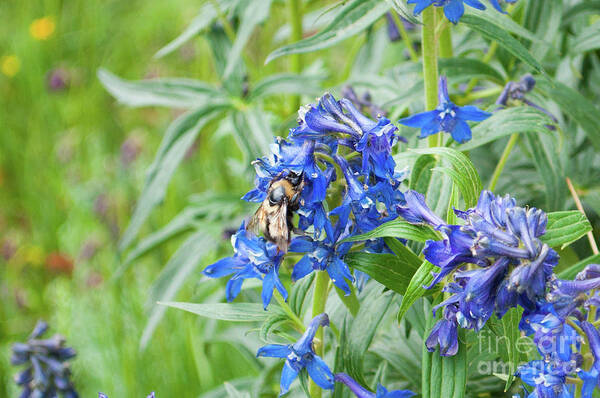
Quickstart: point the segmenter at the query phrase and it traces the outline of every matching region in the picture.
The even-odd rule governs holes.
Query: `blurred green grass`
[[[79,353],[72,366],[78,390],[83,397],[95,397],[100,390],[112,397],[141,397],[153,390],[161,397],[192,397],[228,379],[251,373],[248,360],[229,346],[213,346],[208,354],[195,332],[206,325],[182,314],[169,311],[163,322],[171,327],[158,329],[147,350],[139,350],[139,337],[147,321],[146,304],[148,287],[174,248],[169,245],[144,260],[144,264],[114,284],[109,279],[116,266],[116,239],[126,224],[149,162],[174,112],[161,109],[124,109],[107,94],[96,78],[96,70],[102,66],[123,77],[180,76],[210,79],[214,72],[203,42],[194,41],[166,59],[154,60],[152,54],[179,34],[197,13],[200,2],[194,0],[152,1],[19,1],[0,2],[0,62],[17,60],[18,69],[0,71],[0,242],[3,256],[0,260],[0,396],[18,396],[11,378],[16,371],[8,363],[11,342],[24,340],[39,317],[51,323],[51,333],[62,333]],[[160,211],[149,222],[160,226],[185,205],[188,194],[206,186],[228,186],[227,182],[214,181],[206,172],[215,166],[207,162],[197,163],[210,150],[200,147],[179,172]],[[46,40],[36,40],[29,31],[33,21],[46,17],[55,22],[55,29]],[[216,373],[202,360],[208,356],[230,359]],[[48,85],[52,76],[65,80],[65,87],[54,89]],[[192,295],[193,285],[183,294]],[[214,159],[225,158],[213,152]]]

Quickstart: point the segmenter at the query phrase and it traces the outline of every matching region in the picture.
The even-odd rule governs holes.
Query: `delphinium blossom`
[[[405,173],[397,172],[391,150],[401,138],[396,134],[397,128],[387,119],[381,116],[374,120],[362,114],[350,100],[344,98],[338,101],[330,94],[326,94],[315,103],[304,106],[299,111],[298,126],[291,130],[287,139],[276,138],[271,147],[271,154],[253,162],[256,172],[255,187],[242,198],[248,201],[260,203],[265,200],[273,181],[291,176],[301,176],[303,185],[298,202],[298,223],[293,232],[297,235],[290,242],[289,251],[303,254],[292,273],[292,279],[297,280],[316,270],[327,272],[334,284],[346,294],[351,292],[349,283],[356,280],[343,258],[354,244],[343,241],[348,237],[366,232],[397,217],[396,208],[405,201],[399,187]],[[287,298],[285,290],[278,277],[279,267],[285,254],[264,238],[253,235],[242,226],[232,240],[235,252],[234,256],[221,260],[205,269],[203,273],[211,278],[234,274],[227,286],[227,298],[230,302],[238,295],[243,278],[255,277],[263,280],[263,302],[266,308],[271,298],[274,285]],[[380,238],[365,242],[363,250],[375,253],[392,252]],[[336,195],[327,196],[334,191],[342,194],[340,200],[335,200]],[[360,282],[366,281],[364,275],[358,274]]]
[[[75,349],[65,346],[65,340],[60,334],[48,339],[41,339],[48,329],[48,324],[40,320],[36,325],[27,342],[13,344],[12,349],[11,364],[16,365],[25,365],[25,369],[15,377],[15,381],[22,389],[20,398],[51,397],[77,398],[78,395],[70,379],[71,375],[68,360],[76,356]]]
[[[432,5],[439,7],[443,7],[444,14],[448,20],[455,24],[459,22],[465,11],[465,4],[471,7],[481,10],[485,10],[486,8],[482,2],[478,0],[408,0],[407,4],[415,4],[414,13],[416,15],[420,14],[423,10]],[[502,2],[513,3],[517,0],[488,0],[497,11],[504,12],[504,11],[501,5]]]
[[[441,232],[443,239],[439,241],[428,241],[424,250],[425,258],[440,269],[427,288],[433,287],[453,272],[452,278],[444,288],[448,295],[447,299],[434,309],[443,308],[443,317],[435,326],[426,342],[427,347],[431,352],[439,345],[441,355],[454,355],[457,351],[457,327],[479,331],[493,314],[502,317],[509,309],[519,305],[527,311],[536,310],[538,301],[545,297],[547,285],[553,277],[553,269],[558,261],[558,254],[540,239],[545,232],[547,221],[547,215],[540,209],[519,207],[511,196],[497,197],[489,191],[482,191],[476,207],[465,211],[455,210],[456,215],[465,221],[463,225],[447,224],[431,211],[424,202],[424,197],[416,192],[410,191],[405,194],[406,206],[398,210],[408,222],[429,224]]]
[[[279,278],[279,269],[283,256],[283,252],[279,251],[275,244],[261,237],[257,237],[247,231],[243,223],[237,233],[232,236],[231,240],[235,255],[220,260],[204,269],[203,273],[207,276],[216,278],[228,275],[233,275],[226,285],[226,299],[231,302],[240,292],[244,280],[250,278],[257,278],[263,281],[262,297],[265,310],[272,297],[275,286],[283,297],[287,299],[287,292]]]
[[[600,334],[593,322],[597,322],[596,308],[600,300],[600,297],[596,291],[600,286],[600,265],[591,264],[578,274],[574,280],[560,280],[555,275],[550,283],[550,290],[544,299],[538,301],[535,309],[526,311],[519,326],[526,334],[531,335],[542,359],[532,361],[520,367],[517,373],[523,382],[531,388],[530,397],[574,397],[576,389],[580,387],[580,397],[591,398],[600,381]],[[585,355],[584,347],[588,347],[590,353]]]
[[[424,138],[433,134],[440,132],[445,132],[450,133],[453,139],[459,143],[463,143],[471,139],[472,133],[467,121],[482,121],[492,115],[483,111],[472,105],[463,106],[461,107],[454,104],[449,97],[446,77],[441,76],[439,80],[438,106],[435,110],[419,113],[400,120],[399,123],[410,127],[421,128],[420,138]]]
[[[312,380],[319,386],[324,389],[333,389],[334,385],[334,376],[329,368],[322,358],[315,353],[313,346],[313,341],[318,328],[329,325],[329,319],[327,314],[320,314],[312,320],[304,333],[298,341],[293,344],[286,345],[278,344],[271,344],[260,348],[257,353],[257,357],[273,357],[285,359],[280,382],[280,395],[287,393],[291,384],[302,369],[306,369]]]
[[[348,375],[345,373],[337,373],[335,376],[335,381],[345,384],[354,394],[357,398],[408,398],[414,396],[414,392],[407,390],[397,390],[389,391],[379,383],[376,392],[372,392],[366,389]]]

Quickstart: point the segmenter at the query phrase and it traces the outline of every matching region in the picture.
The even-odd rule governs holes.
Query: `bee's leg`
[[[308,234],[300,228],[294,227],[291,231],[295,234],[301,236],[308,236]]]

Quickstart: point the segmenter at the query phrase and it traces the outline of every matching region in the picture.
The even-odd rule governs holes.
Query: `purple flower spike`
[[[377,392],[375,393],[369,391],[363,387],[346,373],[337,373],[335,376],[335,381],[345,384],[358,398],[406,398],[414,396],[414,392],[407,390],[401,390],[389,391],[380,384],[377,387]]]

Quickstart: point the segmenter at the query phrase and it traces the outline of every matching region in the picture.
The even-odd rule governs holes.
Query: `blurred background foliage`
[[[8,355],[11,343],[24,339],[38,318],[43,318],[79,352],[73,366],[75,383],[82,397],[94,397],[100,390],[112,397],[137,397],[156,390],[158,397],[196,397],[233,379],[240,390],[250,390],[253,375],[263,378],[251,395],[258,396],[263,384],[277,385],[279,366],[266,367],[253,356],[259,344],[258,331],[202,319],[177,311],[166,311],[161,322],[154,303],[169,279],[169,264],[187,236],[178,232],[136,257],[132,267],[115,274],[123,260],[118,249],[144,184],[146,171],[159,147],[166,129],[184,111],[159,107],[128,108],[116,102],[96,77],[101,67],[124,79],[137,80],[164,77],[194,78],[215,85],[233,106],[231,115],[247,113],[251,101],[245,99],[264,78],[296,69],[293,57],[281,57],[265,65],[264,61],[271,52],[289,41],[288,11],[283,0],[273,1],[267,15],[252,32],[240,55],[244,63],[225,80],[217,40],[242,30],[239,16],[211,25],[209,34],[190,40],[162,58],[154,55],[187,28],[207,2],[199,0],[143,1],[91,0],[34,0],[26,2],[7,0],[0,3],[0,189],[0,396],[16,396]],[[228,229],[237,227],[242,216],[253,211],[237,199],[253,185],[248,161],[267,146],[244,148],[236,135],[246,124],[233,117],[210,121],[205,127],[211,134],[199,134],[170,182],[165,197],[141,227],[140,236],[152,237],[186,208],[194,214],[183,232],[197,231],[191,238],[205,242],[209,250],[197,257],[202,266],[229,252]],[[348,81],[362,94],[368,89],[376,105],[382,105],[392,119],[422,108],[422,82],[419,64],[407,61],[411,53],[401,39],[391,43],[385,16],[368,29],[332,47],[302,55],[303,72],[311,76],[305,88],[291,87],[288,92],[303,93],[302,102],[309,102],[325,88],[333,88],[337,96]],[[498,183],[497,193],[510,192],[521,201],[552,210],[574,209],[562,180],[570,175],[583,198],[591,222],[598,225],[600,160],[582,129],[571,120],[558,119],[562,129],[539,137],[556,163],[550,172],[531,159],[529,141],[520,141]],[[596,46],[579,52],[570,45],[597,16],[579,13],[554,30],[532,17],[543,1],[520,1],[516,15],[529,30],[551,42],[551,48],[523,40],[553,78],[577,90],[597,105],[600,82],[600,62]],[[256,101],[259,110],[262,140],[273,134],[284,135],[295,120],[298,98],[287,94],[275,94]],[[224,300],[220,282],[202,283],[198,271],[169,293],[188,301],[216,302]],[[304,36],[312,35],[328,23],[340,3],[334,0],[305,2]],[[481,86],[498,94],[506,81],[519,79],[528,69],[500,48],[491,66],[501,71],[495,83]],[[484,182],[488,180],[508,139],[504,137],[470,152]],[[490,44],[480,36],[460,27],[454,32],[455,56],[482,58]],[[564,264],[589,256],[583,239],[561,254]],[[451,67],[445,69],[454,85],[468,83],[473,75]],[[533,99],[560,116],[560,110],[546,98],[532,92]],[[378,362],[385,353],[381,342],[366,360]],[[403,129],[412,147],[416,144],[415,130]],[[250,302],[257,298],[250,283],[243,293]],[[558,16],[579,2],[565,0]],[[419,31],[408,31],[418,50]],[[493,81],[486,68],[481,77]],[[413,355],[404,351],[404,361]]]

